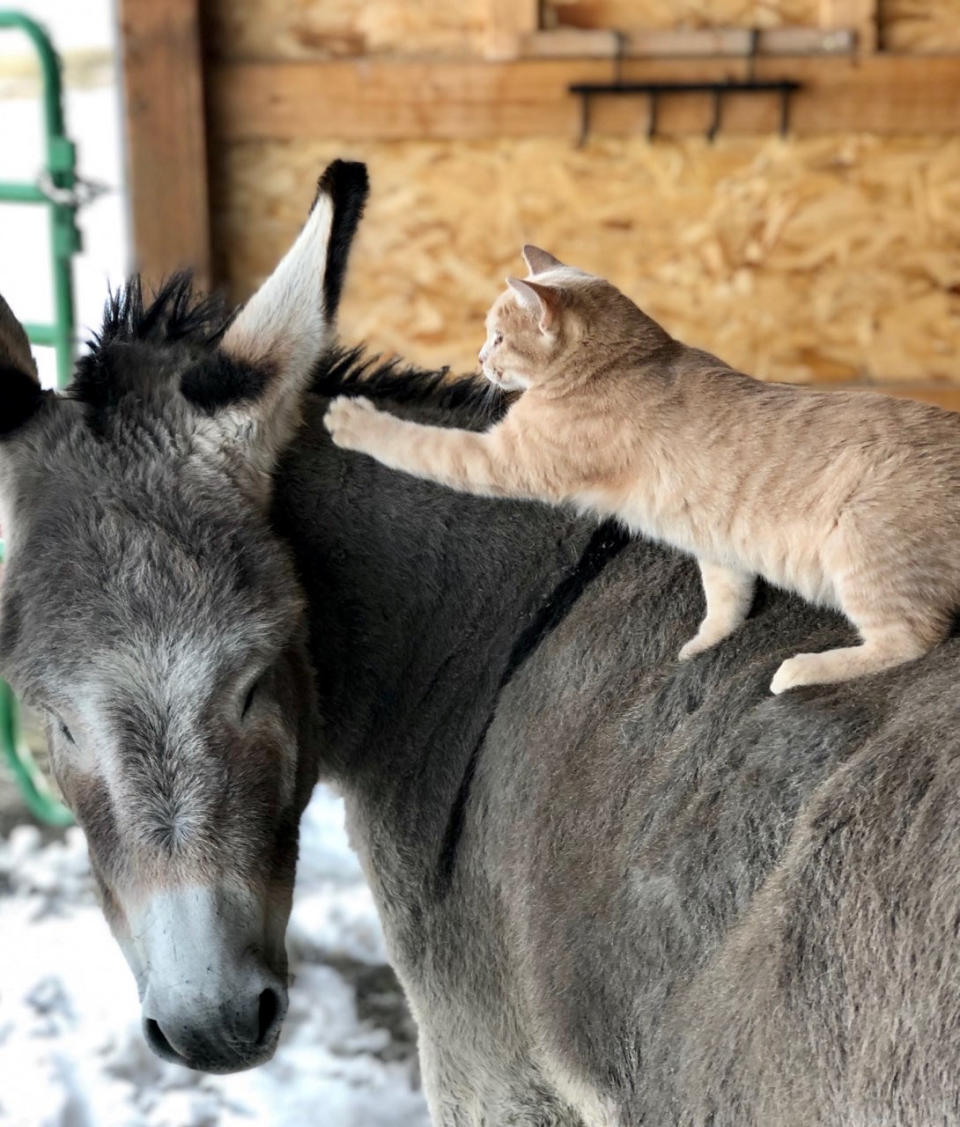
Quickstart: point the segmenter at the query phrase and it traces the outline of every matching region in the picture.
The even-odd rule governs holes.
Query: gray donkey
[[[688,663],[673,658],[703,612],[694,561],[552,508],[457,495],[333,447],[321,423],[330,394],[363,393],[405,417],[484,427],[505,408],[468,381],[374,365],[332,348],[332,326],[350,242],[367,189],[363,167],[338,163],[327,170],[303,234],[233,323],[175,279],[147,304],[136,282],[111,301],[100,337],[65,396],[40,393],[26,343],[7,308],[0,309],[0,504],[10,552],[0,611],[0,669],[47,716],[55,773],[87,836],[107,916],[139,983],[146,1039],[161,1056],[214,1072],[251,1067],[273,1053],[286,1004],[285,930],[294,875],[298,817],[319,774],[336,782],[419,1028],[423,1072],[433,1117],[442,1127],[687,1127],[960,1124],[960,741],[957,700],[960,646],[954,639],[915,663],[853,683],[768,696],[767,683],[785,654],[852,641],[843,620],[763,588],[742,631]]]

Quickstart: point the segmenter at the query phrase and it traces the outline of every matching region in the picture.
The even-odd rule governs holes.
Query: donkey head
[[[289,554],[268,523],[271,476],[278,454],[293,435],[312,368],[330,340],[348,252],[368,188],[364,166],[336,162],[325,171],[308,221],[292,249],[231,325],[214,302],[192,300],[187,279],[174,279],[147,305],[136,281],[109,302],[102,331],[65,396],[41,392],[23,331],[0,298],[0,510],[8,558],[0,608],[0,673],[45,714],[54,773],[86,836],[106,915],[139,984],[146,1038],[159,1055],[208,1071],[231,1071],[262,1062],[272,1054],[286,1008],[285,930],[291,902],[299,818],[316,778],[311,676],[305,646],[302,600]]]

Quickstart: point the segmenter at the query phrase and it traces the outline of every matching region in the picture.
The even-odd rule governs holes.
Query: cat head
[[[490,309],[486,320],[487,336],[478,358],[485,377],[504,390],[525,390],[533,386],[565,386],[578,376],[594,371],[607,353],[650,336],[651,330],[666,339],[666,334],[608,281],[564,264],[544,250],[527,244],[521,251],[529,272],[526,279],[507,277],[507,288]]]

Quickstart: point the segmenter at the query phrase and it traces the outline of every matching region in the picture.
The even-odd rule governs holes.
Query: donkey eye
[[[253,704],[259,685],[259,679],[250,686],[245,698],[241,713],[241,719],[245,718]]]

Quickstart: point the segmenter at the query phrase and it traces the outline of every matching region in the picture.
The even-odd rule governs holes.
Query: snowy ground
[[[5,1127],[267,1127],[426,1127],[427,1116],[417,1083],[413,1028],[385,956],[372,901],[343,832],[342,803],[322,787],[305,815],[300,866],[289,938],[293,983],[284,1033],[272,1063],[233,1077],[208,1077],[158,1060],[142,1040],[134,981],[96,906],[84,842],[79,830],[46,844],[37,828],[22,824],[0,840],[0,1126]],[[97,326],[108,283],[121,283],[126,271],[128,247],[117,90],[108,82],[67,91],[67,125],[78,146],[80,174],[107,184],[112,190],[80,214],[85,251],[74,263],[80,338]],[[0,291],[23,320],[47,320],[51,313],[46,209],[0,204]],[[46,23],[61,51],[110,49],[114,35],[109,0],[15,0],[16,6]],[[0,99],[0,180],[33,179],[42,162],[39,102],[24,93]],[[26,54],[22,36],[0,32],[0,65]],[[54,381],[53,350],[37,349],[44,383]],[[10,787],[0,789],[0,802],[10,802]]]
[[[275,1059],[255,1070],[232,1076],[206,1076],[157,1059],[143,1041],[134,981],[96,905],[82,834],[73,828],[64,840],[43,845],[35,827],[20,826],[0,848],[0,1124],[9,1127],[300,1127],[310,1123],[330,1127],[427,1127],[427,1114],[417,1084],[413,1028],[384,955],[382,938],[372,901],[344,835],[341,801],[320,787],[304,818],[301,862],[288,940],[294,981],[284,1031]]]

